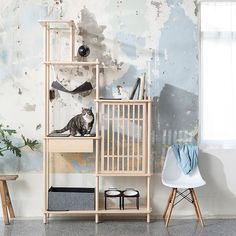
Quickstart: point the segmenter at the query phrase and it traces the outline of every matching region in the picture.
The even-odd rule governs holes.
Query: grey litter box
[[[95,208],[95,188],[80,188],[60,187],[52,187],[49,189],[48,198],[48,210],[62,211],[71,210],[94,210]]]

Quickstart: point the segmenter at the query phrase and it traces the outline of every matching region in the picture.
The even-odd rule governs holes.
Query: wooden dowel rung
[[[123,103],[122,109],[123,107],[122,118],[123,129],[122,134],[123,132],[122,141],[122,157],[123,155],[122,160],[122,171],[124,171],[124,152],[125,138],[125,121],[124,123],[125,119],[125,106]]]
[[[134,133],[135,127],[135,118],[134,120],[135,116],[135,105],[132,105],[132,110],[133,108],[132,114],[133,112],[132,117],[133,118],[132,121],[133,124],[132,127],[133,130],[132,131],[132,171],[133,171],[135,170],[134,161],[135,143],[135,131]]]
[[[138,130],[137,145],[138,143],[137,150],[137,157],[138,155],[137,162],[137,169],[139,172],[139,156],[140,152],[139,154],[140,149],[139,151],[140,139],[140,105],[138,105],[138,115],[137,113],[138,119]]]
[[[115,141],[115,123],[114,119],[115,115],[115,104],[113,104],[112,107],[112,118],[113,116],[112,123],[112,171],[114,171],[114,157]]]
[[[143,134],[142,143],[143,143],[142,147],[143,151],[142,149],[143,153],[141,154],[143,154],[142,163],[142,171],[146,172],[145,171],[146,169],[146,165],[145,165],[147,157],[146,141],[147,137],[147,131],[146,116],[147,116],[146,111],[146,105],[147,104],[143,105],[143,120],[144,118],[143,125]]]
[[[111,106],[107,105],[108,112],[107,113],[108,117],[107,124],[108,122],[107,133],[107,154],[110,155],[110,107]],[[108,157],[107,162],[107,168],[105,169],[109,170],[109,161],[110,161]]]
[[[101,147],[102,145],[101,150],[101,171],[104,171],[104,146],[105,142],[104,144],[105,133],[104,118],[104,104],[102,104],[102,120],[101,127],[102,125],[101,129],[102,141]]]
[[[128,157],[128,155],[121,155],[117,156],[119,155],[115,155],[112,157],[120,157],[120,158],[124,157]],[[142,156],[134,155],[135,158],[142,158]],[[110,157],[112,156],[104,155],[104,157]]]
[[[126,159],[127,163],[127,171],[129,171],[129,165],[130,167],[129,162],[130,148],[130,104],[127,105],[128,109],[128,118],[127,127],[128,131],[127,138],[128,140],[127,145],[128,143],[127,150],[127,161]]]
[[[118,172],[119,170],[119,158],[120,150],[119,152],[120,146],[120,104],[117,105],[118,109],[118,113],[117,126],[117,168],[116,168]]]

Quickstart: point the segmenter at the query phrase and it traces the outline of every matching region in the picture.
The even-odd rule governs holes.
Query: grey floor
[[[236,236],[236,220],[231,219],[227,220],[205,220],[205,227],[203,228],[198,224],[196,220],[171,220],[168,228],[165,228],[162,220],[153,221],[149,224],[143,221],[134,221],[130,220],[118,221],[104,221],[96,225],[93,221],[69,220],[52,220],[48,225],[44,225],[41,220],[16,220],[9,225],[4,226],[3,222],[0,222],[0,236],[44,236],[48,235],[53,236],[85,236],[89,235],[110,236],[147,236],[145,235],[166,236],[172,235],[175,236],[192,236],[196,235],[203,236]]]

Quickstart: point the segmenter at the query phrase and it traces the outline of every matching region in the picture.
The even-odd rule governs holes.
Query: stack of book
[[[146,75],[144,72],[144,75],[137,78],[136,82],[131,93],[130,98],[131,99],[136,99],[141,100],[145,99],[146,94],[145,96],[146,90],[145,88],[146,84]]]

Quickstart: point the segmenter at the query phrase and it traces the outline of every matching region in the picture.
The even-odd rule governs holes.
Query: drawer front
[[[64,139],[63,140],[57,139],[50,139],[52,140],[48,140],[48,144],[49,152],[58,152],[62,153],[79,152],[92,153],[93,151],[93,140],[91,139],[81,139],[77,140],[69,139],[68,140]]]

